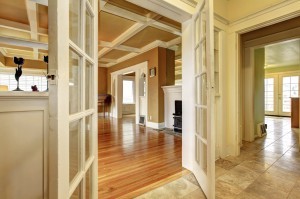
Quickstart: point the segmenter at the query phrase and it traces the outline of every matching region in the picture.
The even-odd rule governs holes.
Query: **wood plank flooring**
[[[108,198],[131,198],[135,197],[180,177],[189,172],[181,167],[182,155],[182,145],[181,138],[136,125],[133,117],[126,117],[122,119],[100,118],[98,122],[99,133],[98,134],[98,162],[99,166],[98,183],[98,190],[99,198],[103,199]]]

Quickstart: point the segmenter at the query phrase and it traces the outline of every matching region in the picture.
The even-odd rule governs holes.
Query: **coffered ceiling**
[[[100,0],[101,10],[99,14],[99,65],[103,67],[109,67],[147,51],[158,46],[168,48],[181,43],[181,24],[173,20],[146,9],[140,7],[125,0]]]
[[[158,46],[168,48],[181,43],[181,24],[171,19],[167,18],[149,10],[143,8],[124,0],[99,0],[101,10],[98,15],[99,25],[98,41],[99,57],[99,66],[105,67],[109,67],[149,50]],[[41,60],[48,52],[48,7],[44,5],[39,4],[34,0],[0,0],[0,52],[6,57],[21,56],[26,59]]]

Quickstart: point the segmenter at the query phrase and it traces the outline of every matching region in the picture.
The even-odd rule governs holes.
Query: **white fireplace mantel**
[[[162,88],[164,92],[164,113],[165,127],[168,128],[173,128],[173,113],[175,113],[175,100],[182,100],[182,86],[180,85],[177,85],[173,86],[163,86]]]

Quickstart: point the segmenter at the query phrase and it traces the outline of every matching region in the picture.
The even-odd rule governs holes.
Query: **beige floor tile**
[[[198,189],[188,194],[181,199],[206,199],[206,197],[204,193],[203,193],[201,189]]]
[[[262,197],[254,193],[249,193],[244,191],[238,195],[235,199],[264,199],[264,197]]]
[[[288,198],[291,199],[299,199],[300,197],[300,179],[295,185],[290,193]]]
[[[229,171],[218,166],[216,166],[215,171],[215,177],[216,179],[221,176],[229,172]]]
[[[198,189],[198,187],[192,183],[185,179],[181,178],[177,180],[167,184],[163,186],[167,191],[172,193],[174,196],[178,197],[182,197]]]
[[[279,177],[279,178],[288,180],[292,182],[296,182],[297,180],[300,176],[299,174],[295,173],[280,167],[273,165],[265,172],[267,173],[274,176]]]
[[[148,192],[147,193],[142,195],[138,197],[135,198],[137,199],[174,199],[178,198],[174,196],[173,193],[168,190],[164,187],[160,187],[152,191]]]
[[[269,173],[265,173],[258,177],[254,183],[257,183],[269,186],[275,189],[288,193],[292,190],[295,184],[295,182],[287,179],[278,177],[270,174]]]
[[[237,163],[235,163],[229,160],[223,159],[219,159],[215,161],[216,165],[216,166],[220,167],[224,169],[229,170],[235,167],[236,165],[237,167]]]
[[[217,180],[216,183],[216,198],[219,199],[229,199],[234,198],[240,194],[243,190],[239,187],[233,184],[219,180]]]
[[[245,191],[246,192],[253,195],[256,195],[261,198],[268,199],[282,199],[287,198],[288,194],[288,193],[281,191],[275,188],[273,188],[269,186],[258,183],[254,183],[250,185]]]
[[[241,164],[240,165],[248,168],[252,170],[253,171],[260,173],[262,173],[266,171],[271,165],[267,164],[268,163],[263,163],[252,160],[248,160],[246,161],[245,161]]]
[[[238,186],[241,189],[245,189],[251,184],[252,184],[259,175],[259,174],[245,167],[241,166],[236,166],[236,167],[226,174],[223,175],[218,178],[218,180],[229,183],[229,184]]]

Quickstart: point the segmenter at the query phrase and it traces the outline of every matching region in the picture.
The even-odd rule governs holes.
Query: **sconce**
[[[152,68],[150,68],[149,71],[149,76],[152,77],[156,76],[156,68],[154,67]]]

